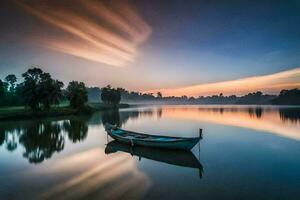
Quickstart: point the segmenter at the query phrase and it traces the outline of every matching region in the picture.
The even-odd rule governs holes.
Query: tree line
[[[259,104],[264,105],[268,104],[281,105],[300,105],[300,89],[282,90],[278,95],[274,95],[264,94],[260,91],[249,93],[245,95],[241,96],[232,95],[226,96],[221,93],[217,95],[206,96],[192,97],[183,96],[179,97],[171,96],[163,96],[162,92],[152,93],[144,93],[132,91],[129,91],[123,88],[113,88],[113,92],[114,91],[118,92],[121,97],[119,97],[123,102],[132,103],[157,103],[180,104]],[[102,88],[92,87],[94,88],[88,88],[88,93],[89,101],[96,101],[103,96],[101,91],[107,91]],[[106,87],[111,88],[110,85]]]
[[[83,82],[71,81],[68,85],[66,89],[63,89],[64,85],[63,82],[52,78],[51,74],[44,72],[42,69],[35,67],[29,69],[24,73],[22,75],[23,80],[19,84],[17,78],[14,74],[7,75],[4,80],[0,80],[0,106],[26,106],[30,108],[35,111],[45,110],[49,110],[52,105],[57,105],[63,100],[68,100],[70,103],[70,107],[77,109],[79,109],[83,107],[87,101],[87,92],[85,84]]]
[[[219,95],[192,97],[183,96],[179,97],[171,96],[163,96],[161,92],[155,94],[151,93],[144,93],[132,91],[129,91],[123,88],[114,88],[109,85],[102,88],[95,87],[91,88],[87,88],[83,82],[71,81],[65,89],[63,82],[52,78],[50,74],[43,71],[40,68],[32,67],[22,74],[23,81],[19,82],[14,74],[7,75],[4,80],[0,80],[0,106],[26,106],[35,111],[38,110],[49,110],[53,106],[60,104],[63,101],[69,101],[70,107],[76,109],[80,109],[86,106],[87,101],[98,102],[102,101],[107,104],[118,105],[122,99],[123,102],[133,103],[144,102],[176,104],[264,104],[287,105],[300,105],[300,89],[283,90],[277,95],[272,95],[264,94],[259,91],[240,96],[233,95],[225,96],[221,93]]]
[[[7,75],[4,80],[0,80],[0,106],[26,106],[30,108],[34,111],[49,110],[51,106],[55,106],[59,105],[62,101],[68,101],[71,108],[77,109],[81,109],[85,107],[88,100],[88,91],[84,82],[73,81],[69,82],[66,88],[64,90],[64,83],[59,80],[53,79],[51,75],[45,72],[42,69],[35,67],[29,69],[21,75],[23,79],[19,84],[16,75],[12,74]],[[119,89],[113,88],[109,85],[101,89],[101,97],[96,101],[100,102],[101,99],[105,103],[115,105],[119,103],[121,99],[121,94]]]

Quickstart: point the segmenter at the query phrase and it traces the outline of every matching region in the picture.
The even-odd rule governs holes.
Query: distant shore
[[[107,104],[101,103],[88,103],[85,108],[84,108],[80,110],[73,109],[67,106],[55,107],[53,107],[46,111],[45,110],[39,111],[33,111],[28,108],[22,106],[16,107],[6,107],[0,108],[0,121],[9,120],[15,120],[30,119],[39,118],[56,117],[72,115],[83,115],[92,114],[93,112],[123,108],[129,108],[130,106],[129,104],[125,104],[123,103],[116,105]]]

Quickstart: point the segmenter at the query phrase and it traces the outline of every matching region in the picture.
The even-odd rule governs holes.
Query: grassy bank
[[[127,104],[120,104],[116,106],[104,104],[102,103],[90,103],[83,109],[79,110],[73,109],[69,107],[64,105],[64,106],[53,107],[50,109],[46,111],[33,111],[28,108],[22,107],[23,106],[15,107],[6,107],[0,108],[0,121],[5,120],[29,119],[32,118],[51,117],[55,117],[71,115],[77,115],[90,114],[97,111],[107,110],[121,108],[127,108],[130,106]]]
[[[78,111],[70,108],[64,107],[51,108],[50,110],[46,111],[33,111],[27,108],[21,107],[11,107],[13,108],[8,107],[6,108],[1,108],[0,111],[0,120],[6,120],[25,119],[33,118],[48,117],[53,117],[69,115],[73,115],[77,113],[78,113]]]

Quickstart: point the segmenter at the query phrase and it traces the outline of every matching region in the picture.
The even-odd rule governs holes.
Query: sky
[[[222,93],[226,95],[236,94],[241,95],[259,90],[268,93],[276,94],[282,89],[300,88],[300,2],[296,0],[249,1],[239,0],[212,0],[208,1],[178,0],[166,1],[150,0],[131,0],[125,1],[109,0],[63,0],[59,1],[41,0],[2,0],[0,6],[0,80],[9,74],[14,73],[21,79],[21,74],[31,66],[37,66],[50,73],[55,78],[67,82],[73,80],[84,81],[86,85],[102,87],[109,84],[115,87],[121,87],[131,90],[146,92],[153,92],[162,91],[163,95],[179,96],[184,95],[192,96],[209,95]]]

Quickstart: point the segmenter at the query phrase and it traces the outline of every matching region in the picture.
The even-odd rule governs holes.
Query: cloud
[[[87,1],[81,0],[47,1],[20,1],[16,2],[28,12],[51,25],[63,31],[64,35],[52,35],[48,37],[39,38],[38,42],[44,46],[53,50],[61,52],[82,58],[114,66],[124,66],[130,62],[136,61],[138,46],[147,40],[151,33],[151,28],[126,1],[101,1],[91,0]]]
[[[260,91],[273,94],[277,93],[283,89],[289,89],[296,88],[300,87],[300,68],[296,68],[294,69],[288,70],[268,75],[256,76],[227,81],[211,83],[208,83],[190,86],[178,88],[162,89],[158,89],[152,90],[147,92],[155,93],[161,91],[164,96],[180,96],[184,95],[191,96],[195,96],[210,95],[222,93],[225,95],[233,95],[231,94],[241,95],[256,91]]]

